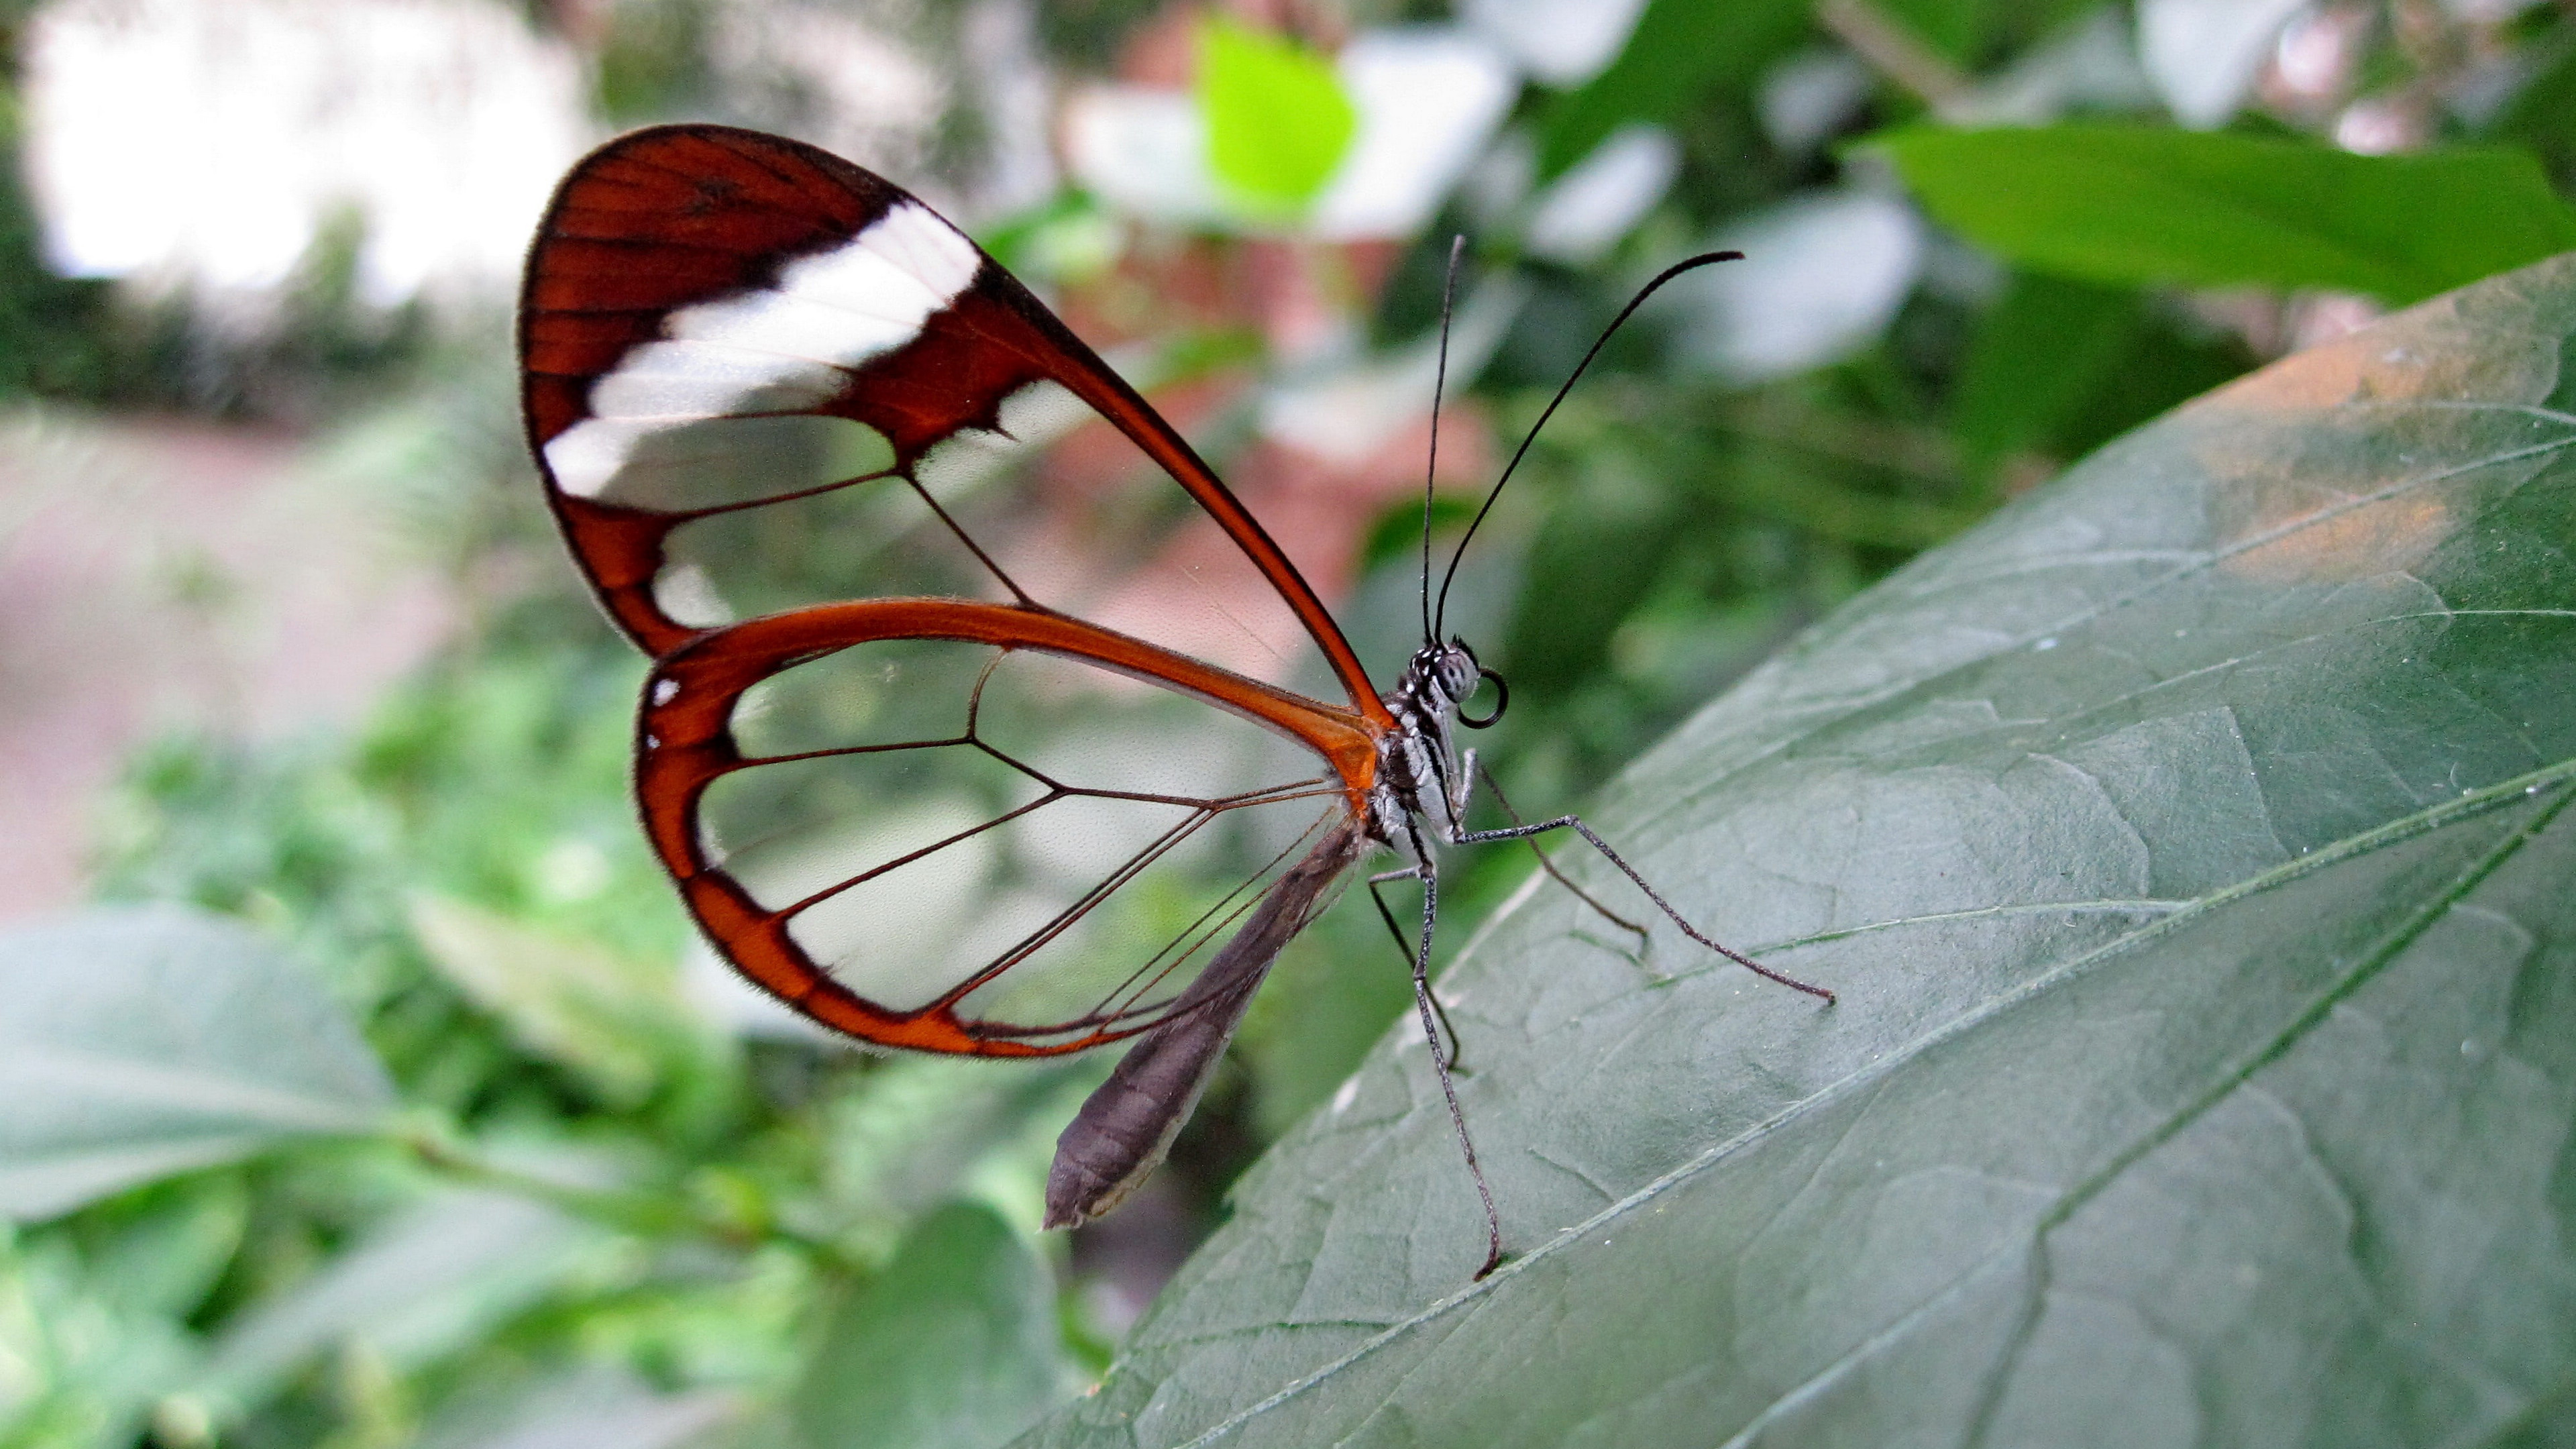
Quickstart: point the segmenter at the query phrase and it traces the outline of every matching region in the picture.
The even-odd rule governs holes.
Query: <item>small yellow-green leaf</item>
[[[1217,179],[1237,200],[1256,212],[1292,216],[1313,200],[1344,158],[1357,127],[1356,111],[1327,60],[1290,39],[1249,28],[1218,14],[1206,21],[1199,34],[1198,101],[1206,123],[1210,165]]]

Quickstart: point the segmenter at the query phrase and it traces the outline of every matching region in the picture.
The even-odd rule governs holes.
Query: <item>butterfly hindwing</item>
[[[1345,775],[1366,769],[1367,733],[1284,690],[1245,691],[1223,671],[1060,616],[964,601],[898,600],[828,606],[742,623],[680,650],[656,670],[642,715],[638,783],[650,837],[695,913],[749,977],[826,1024],[890,1045],[1005,1054],[1078,1049],[1143,1029],[1207,966],[1212,948],[1304,843],[1348,813]],[[1118,711],[1114,731],[1085,727],[1099,706],[1065,707],[1071,686],[1104,669],[1160,685]]]

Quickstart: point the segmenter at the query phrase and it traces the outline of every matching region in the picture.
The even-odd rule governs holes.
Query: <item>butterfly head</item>
[[[1443,714],[1454,714],[1461,723],[1471,728],[1486,728],[1500,719],[1509,698],[1503,677],[1482,665],[1463,640],[1453,636],[1447,644],[1426,644],[1414,654],[1408,673],[1420,681],[1435,708]],[[1463,706],[1488,679],[1496,690],[1496,701],[1490,712],[1481,716],[1470,715]]]

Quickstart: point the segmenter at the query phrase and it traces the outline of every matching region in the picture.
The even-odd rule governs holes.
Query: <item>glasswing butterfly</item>
[[[527,260],[519,323],[525,425],[549,501],[576,562],[611,620],[653,659],[637,722],[636,792],[648,838],[705,935],[742,976],[818,1023],[874,1046],[999,1057],[1049,1056],[1135,1040],[1061,1137],[1046,1194],[1050,1227],[1104,1214],[1159,1164],[1282,947],[1320,914],[1350,870],[1383,849],[1403,863],[1369,881],[1419,880],[1425,904],[1413,943],[1377,901],[1409,960],[1423,1032],[1486,1215],[1489,1272],[1502,1254],[1498,1215],[1467,1137],[1426,976],[1438,895],[1435,847],[1577,831],[1695,941],[1771,979],[1829,1000],[1703,936],[1575,816],[1476,831],[1464,819],[1479,769],[1451,727],[1491,725],[1507,701],[1502,679],[1439,627],[1456,559],[1433,606],[1425,519],[1422,645],[1383,694],[1298,566],[1175,429],[1016,279],[922,202],[873,173],[802,143],[741,129],[689,124],[630,133],[580,161],[555,192]],[[1141,508],[1058,508],[999,484],[1084,423],[1139,449],[1165,494]],[[1183,718],[1092,739],[1061,727],[1106,691],[1135,722],[1178,708]],[[803,561],[804,586],[713,576],[745,552]],[[1164,941],[1140,961],[1103,943],[1103,916]],[[1206,888],[1214,845],[1225,837],[1257,868]],[[883,592],[844,599],[853,575]],[[1490,681],[1491,712],[1463,708]],[[1290,687],[1321,679],[1336,701]]]

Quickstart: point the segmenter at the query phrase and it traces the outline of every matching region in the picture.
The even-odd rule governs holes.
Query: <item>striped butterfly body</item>
[[[1464,826],[1477,767],[1451,731],[1490,674],[1458,640],[1438,641],[1426,581],[1425,643],[1383,695],[1296,564],[1177,431],[1015,279],[930,208],[876,175],[804,144],[733,128],[679,125],[626,135],[581,161],[560,185],[529,254],[519,325],[528,441],[569,549],[611,620],[653,659],[637,724],[636,793],[650,842],[705,936],[744,977],[816,1022],[875,1046],[983,1056],[1050,1056],[1133,1040],[1125,1058],[1061,1137],[1046,1202],[1050,1227],[1075,1224],[1114,1207],[1164,1156],[1273,960],[1370,854],[1398,857],[1372,881],[1420,880],[1425,914],[1407,953],[1434,1062],[1464,1144],[1426,977],[1438,873],[1433,847],[1570,829],[1609,850],[1573,817],[1479,833]],[[1018,481],[1055,465],[1048,444],[1085,431],[1132,447],[1127,491],[1177,488],[1166,506],[1084,513],[1085,480]],[[1480,1173],[1491,1270],[1500,1228]],[[794,565],[744,572],[745,557]]]

